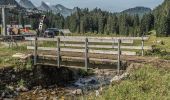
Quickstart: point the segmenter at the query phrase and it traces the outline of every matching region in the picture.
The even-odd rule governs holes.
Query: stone
[[[38,88],[33,92],[33,96],[34,95],[38,92]]]
[[[25,54],[19,53],[17,53],[11,56],[14,58],[21,58],[25,57]]]
[[[6,87],[12,91],[14,91],[14,87],[12,86],[10,86]]]
[[[4,91],[1,95],[2,98],[5,97],[6,93]]]
[[[17,78],[16,77],[13,73],[12,78],[13,79]]]
[[[38,98],[36,99],[38,100],[47,100],[47,97],[40,97]]]
[[[96,96],[97,98],[100,94],[98,90],[96,90]]]
[[[83,94],[83,93],[82,89],[78,89],[72,92],[74,95],[79,95]]]
[[[15,91],[20,92],[25,92],[29,91],[29,89],[23,86],[21,86],[15,89],[17,90]]]
[[[45,93],[48,92],[44,89],[40,91],[43,93]]]
[[[126,77],[128,77],[126,76],[130,73],[125,73],[119,76],[116,76],[110,80],[111,83],[115,81],[119,81]]]
[[[58,100],[58,97],[53,97],[52,100]]]
[[[50,93],[53,95],[57,93],[54,91]]]
[[[28,75],[32,76],[35,74],[31,73]]]

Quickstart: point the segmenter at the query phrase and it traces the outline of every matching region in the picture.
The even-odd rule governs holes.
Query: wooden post
[[[142,56],[144,56],[144,40],[142,35]]]
[[[57,41],[57,64],[59,68],[60,66],[61,62],[60,59],[61,61],[60,48],[60,38],[58,36]]]
[[[85,70],[88,71],[88,62],[89,64],[88,59],[88,38],[85,38]]]
[[[2,30],[2,35],[5,35],[3,36],[7,35],[6,26],[6,18],[5,13],[6,15],[5,10],[5,8],[3,6],[2,11],[2,28],[1,32]]]
[[[120,59],[121,51],[120,44],[121,46],[121,41],[122,40],[118,39],[118,59],[117,72],[118,76],[120,73],[121,62]]]
[[[36,66],[37,62],[37,51],[38,47],[37,36],[35,36],[34,45],[34,66]]]

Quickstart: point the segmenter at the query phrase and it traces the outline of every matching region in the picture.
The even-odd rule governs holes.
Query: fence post
[[[59,60],[61,60],[60,56],[61,58],[60,51],[60,38],[58,36],[57,41],[57,61],[58,67],[60,67],[61,61]]]
[[[89,64],[88,59],[88,38],[85,38],[85,70],[88,71],[88,62]]]
[[[120,60],[121,50],[120,45],[121,47],[121,41],[122,40],[118,39],[118,59],[117,72],[118,76],[120,73],[121,61]]]
[[[144,56],[144,40],[142,35],[142,56]]]
[[[37,51],[38,47],[37,36],[35,36],[34,45],[34,66],[36,66],[37,62]]]

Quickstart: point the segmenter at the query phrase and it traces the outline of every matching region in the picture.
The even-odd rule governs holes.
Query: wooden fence
[[[136,55],[136,52],[131,50],[141,50],[142,57],[144,54],[144,50],[148,50],[152,49],[152,48],[148,46],[144,46],[144,41],[149,39],[147,38],[149,37],[81,37],[65,36],[67,37],[57,36],[59,37],[51,38],[36,38],[38,37],[33,38],[29,37],[25,39],[29,41],[34,41],[34,46],[27,46],[27,49],[34,50],[34,65],[37,65],[37,62],[38,50],[47,51],[55,51],[57,55],[54,56],[57,57],[57,66],[60,67],[61,65],[62,59],[67,58],[77,60],[84,60],[85,67],[84,67],[87,71],[89,67],[89,61],[94,60],[92,61],[111,62],[117,62],[117,67],[118,73],[119,73],[121,65],[121,61],[120,56],[123,55],[133,56]],[[105,59],[91,58],[90,59],[89,54],[96,54],[113,55],[117,55],[117,60],[109,59]],[[56,42],[56,47],[39,47],[38,45],[38,41],[47,41]],[[61,52],[68,52],[83,53],[84,55],[84,57],[73,57],[61,56]],[[139,46],[130,46],[128,45],[133,44],[135,40],[141,41],[141,45]],[[126,46],[124,45],[123,47],[123,44],[126,44]]]

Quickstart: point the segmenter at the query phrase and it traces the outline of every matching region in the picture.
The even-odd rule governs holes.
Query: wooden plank
[[[72,66],[64,65],[60,65],[63,67],[71,68],[82,69],[86,69],[84,67],[76,66]],[[43,63],[37,63],[37,65],[49,66],[53,67],[57,67],[57,65],[55,64]],[[93,68],[89,68],[87,69],[91,69]]]
[[[118,43],[118,40],[116,39],[93,39],[89,38],[89,42],[92,43]],[[133,40],[123,39],[122,38],[122,43],[129,44],[133,44],[135,42]]]
[[[89,53],[100,54],[110,54],[117,55],[118,54],[117,51],[105,50],[89,50]],[[130,56],[136,55],[136,52],[126,51],[122,51],[121,54],[124,55],[132,55]]]
[[[32,37],[25,37],[25,40],[28,41],[33,41],[36,40]]]
[[[144,40],[142,40],[142,47],[141,45],[142,52],[142,56],[144,56]]]
[[[12,35],[0,36],[0,38],[7,37],[35,37],[37,35],[28,34],[24,34],[26,35]]]
[[[85,52],[84,49],[78,49],[66,48],[61,48],[61,51],[66,52],[73,52],[84,53]]]
[[[38,46],[37,37],[35,37],[34,46],[34,65],[36,65],[37,61],[37,54]]]
[[[100,48],[111,49],[118,49],[118,46],[108,45],[88,45],[89,48],[99,48],[102,49]],[[123,49],[136,50],[141,50],[142,47],[140,46],[122,46],[119,48]],[[62,47],[75,47],[84,48],[85,46],[81,44],[61,44]],[[143,49],[146,50],[152,50],[152,47],[150,46],[143,46]]]
[[[97,37],[85,36],[57,36],[55,37],[60,37],[61,39],[65,38],[70,39],[68,38],[81,39],[86,39],[84,38],[93,39],[106,39],[119,40],[117,39],[126,40],[142,40],[142,39],[142,37]],[[148,40],[150,38],[147,36],[145,37],[143,37],[144,41],[145,40]]]
[[[112,42],[117,43],[119,42],[115,39],[99,39],[95,38],[97,39],[93,38],[92,39],[90,38],[87,40],[90,42],[98,43],[96,42],[110,43],[114,43]],[[85,39],[83,38],[61,38],[60,41],[65,42],[84,42]],[[57,41],[57,38],[38,38],[38,41],[55,41],[53,42]],[[121,41],[123,42],[122,43],[132,44],[133,42],[133,40],[129,40],[125,39]],[[30,37],[26,37],[28,38],[25,38],[25,40],[32,41],[36,40],[35,39]]]
[[[102,43],[114,43],[112,42],[117,43],[119,42],[115,39],[102,39],[92,38],[88,38],[88,42],[91,43],[99,43],[97,42]],[[61,41],[66,42],[84,42],[84,39],[80,38],[62,38]],[[129,40],[126,39],[122,40],[122,43],[125,43],[130,44],[134,43],[133,40]]]
[[[59,68],[60,66],[60,62],[61,64],[60,59],[61,59],[60,56],[60,38],[57,38],[57,62]]]
[[[38,47],[38,50],[47,51],[57,51],[57,48],[45,47]],[[34,50],[34,46],[27,46],[27,49]]]
[[[116,60],[104,59],[91,58],[89,58],[89,61],[93,61],[104,62],[114,63],[118,61]]]
[[[85,41],[85,68],[87,72],[88,69],[88,38],[86,38]]]
[[[84,61],[84,58],[82,57],[73,57],[65,56],[61,56],[62,59],[69,59],[76,60],[80,60]],[[50,58],[57,59],[58,57],[59,56],[49,55],[39,55],[39,57],[46,58]]]
[[[67,59],[78,60],[82,60],[83,62],[84,58],[82,57],[74,57],[62,56],[62,59]]]
[[[120,69],[121,63],[120,59],[121,51],[120,45],[121,47],[121,40],[118,40],[118,56],[117,60],[118,64],[117,65],[117,73],[119,76],[120,73]]]
[[[89,58],[89,61],[93,61],[102,62],[106,62],[113,63],[117,62],[117,60],[105,59],[91,58]],[[82,57],[73,57],[65,56],[60,57],[64,60],[65,59],[78,60],[84,61],[84,58]],[[39,55],[39,57],[45,58],[43,57],[48,58],[57,58],[57,56],[49,55]]]
[[[89,53],[100,54],[116,54],[114,55],[118,54],[117,51],[105,50],[89,50]],[[61,51],[66,52],[71,52],[84,53],[84,49],[79,49],[65,48],[61,48]],[[57,51],[57,49],[56,48],[46,47],[38,47],[38,50],[51,51]],[[122,51],[121,54],[124,55],[136,55],[136,52],[126,51]],[[34,47],[32,46],[26,46],[28,47],[26,48],[31,50],[32,49],[33,51]]]
[[[57,38],[40,38],[39,36],[38,41],[46,41],[57,42]],[[32,37],[25,37],[25,40],[29,41],[33,41],[36,40]]]

